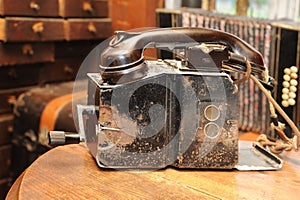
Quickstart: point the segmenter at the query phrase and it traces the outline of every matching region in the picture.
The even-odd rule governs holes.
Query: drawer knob
[[[40,7],[36,2],[32,1],[30,3],[30,8],[35,11],[41,10],[40,9]]]
[[[32,46],[30,44],[26,44],[24,45],[23,45],[22,49],[22,53],[25,55],[32,56],[34,53]]]
[[[17,99],[16,95],[12,95],[7,98],[7,103],[10,105],[15,105],[17,101]]]
[[[94,24],[90,22],[88,25],[88,31],[94,34],[98,33],[97,32],[97,30]]]
[[[92,6],[90,2],[83,2],[82,7],[82,8],[85,12],[92,13],[93,11],[93,10]]]
[[[39,34],[43,32],[44,30],[44,26],[42,22],[38,22],[38,23],[33,24],[32,28],[33,32]]]
[[[65,65],[63,69],[66,74],[72,74],[74,72],[72,68],[70,66],[66,65]]]

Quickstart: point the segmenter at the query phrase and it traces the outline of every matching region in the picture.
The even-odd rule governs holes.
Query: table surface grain
[[[283,169],[276,171],[247,171],[242,172],[234,170],[182,170],[171,168],[154,171],[129,171],[107,170],[100,169],[92,157],[82,144],[76,145],[68,145],[54,148],[39,158],[17,179],[7,195],[7,199],[231,199],[287,199],[291,200],[300,198],[300,152],[285,152],[280,156],[284,161]]]

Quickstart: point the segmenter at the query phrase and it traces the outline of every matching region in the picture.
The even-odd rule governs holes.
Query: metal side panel
[[[247,141],[239,141],[239,159],[238,163],[235,168],[241,171],[263,170],[280,170],[282,167],[283,161],[275,155],[271,153],[262,147],[255,143]]]

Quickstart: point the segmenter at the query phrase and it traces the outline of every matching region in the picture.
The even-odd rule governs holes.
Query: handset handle
[[[117,32],[110,42],[110,45],[102,52],[100,62],[100,70],[103,78],[110,78],[110,77],[123,75],[138,70],[141,74],[144,67],[143,64],[144,63],[143,54],[144,49],[151,45],[162,44],[166,44],[170,46],[170,50],[178,45],[183,44],[208,42],[209,43],[218,43],[226,45],[234,54],[242,55],[247,58],[247,60],[258,65],[264,66],[263,57],[259,52],[247,43],[234,35],[213,29],[201,28],[162,28],[141,32]]]

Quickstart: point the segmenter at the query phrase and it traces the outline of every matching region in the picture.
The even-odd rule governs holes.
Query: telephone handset
[[[131,74],[135,74],[133,78],[140,78],[144,76],[146,72],[144,68],[144,62],[143,53],[144,49],[150,46],[157,47],[164,47],[171,50],[175,48],[185,48],[202,43],[211,43],[224,45],[228,51],[222,61],[230,60],[232,62],[243,63],[247,60],[251,62],[253,67],[257,67],[257,70],[253,70],[254,74],[256,72],[260,73],[265,70],[263,59],[262,55],[250,45],[234,35],[213,29],[199,28],[165,28],[161,29],[157,29],[143,32],[117,32],[110,42],[110,44],[104,51],[101,56],[100,63],[101,78],[110,80],[110,82],[116,82],[120,76]]]

